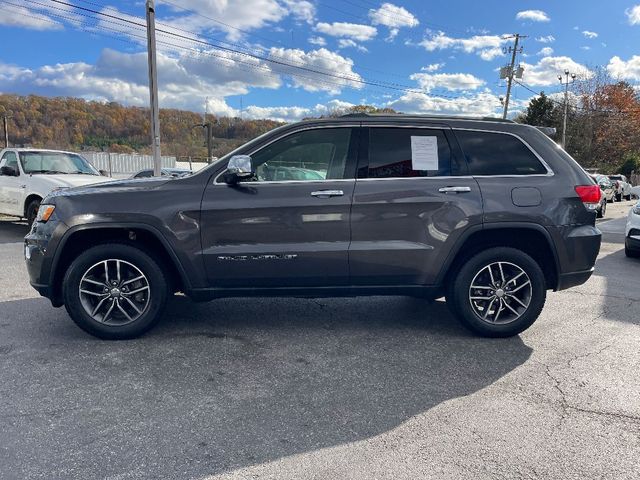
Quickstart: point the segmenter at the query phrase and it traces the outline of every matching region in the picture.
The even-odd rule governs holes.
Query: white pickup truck
[[[5,148],[0,153],[0,214],[19,217],[27,219],[30,225],[35,219],[41,200],[52,191],[59,189],[80,186],[109,181],[109,177],[102,176],[88,161],[76,153],[53,150],[17,148]]]

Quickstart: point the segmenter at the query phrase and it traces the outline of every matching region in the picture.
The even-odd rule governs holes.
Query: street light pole
[[[3,107],[2,113],[1,113],[3,120],[4,143],[4,147],[7,148],[9,147],[8,132],[8,119],[12,118],[12,112],[7,110]]]
[[[149,82],[150,98],[151,120],[152,149],[154,164],[154,176],[161,176],[160,128],[159,119],[158,94],[156,52],[155,25],[155,11],[154,0],[146,0],[146,14],[148,55]]]
[[[562,75],[559,75],[558,78],[561,84],[565,85],[564,106],[563,124],[562,141],[562,148],[566,150],[566,134],[567,126],[568,104],[568,95],[569,77],[571,77],[571,82],[575,81],[576,75],[575,73],[570,73],[570,70],[565,70],[564,74],[567,81],[563,81]]]

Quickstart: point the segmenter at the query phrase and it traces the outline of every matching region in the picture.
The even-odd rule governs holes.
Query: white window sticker
[[[412,166],[412,170],[439,170],[437,136],[411,136]]]

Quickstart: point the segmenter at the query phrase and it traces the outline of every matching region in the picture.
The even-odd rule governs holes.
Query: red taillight
[[[601,188],[597,185],[584,185],[580,186],[576,186],[575,190],[578,195],[583,203],[596,204],[600,203],[601,197]]]

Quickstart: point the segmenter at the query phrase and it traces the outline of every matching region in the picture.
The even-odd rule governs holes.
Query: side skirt
[[[344,297],[373,296],[409,296],[428,299],[435,299],[440,297],[444,294],[442,288],[438,286],[402,285],[400,286],[366,286],[306,287],[240,288],[219,288],[189,290],[186,295],[195,301],[207,301],[218,298],[241,297],[286,297],[309,298]]]

